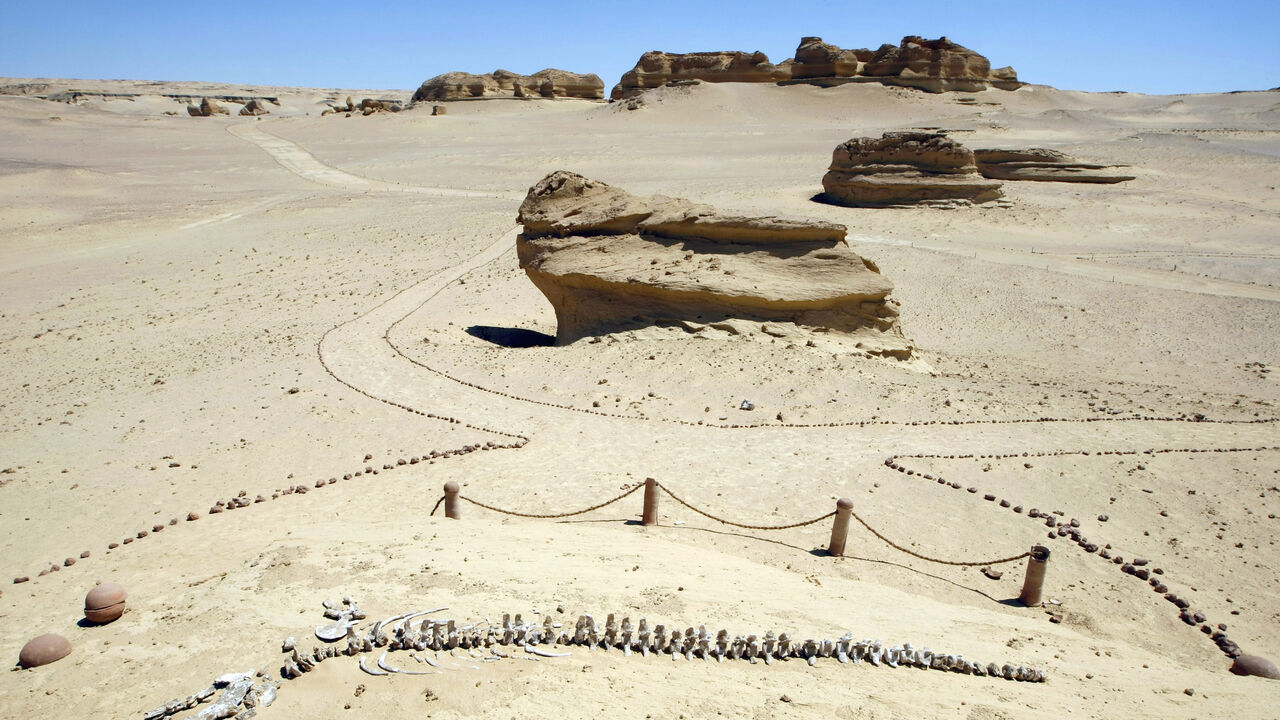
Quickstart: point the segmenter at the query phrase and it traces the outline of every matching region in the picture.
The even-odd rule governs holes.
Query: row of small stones
[[[1086,552],[1110,561],[1126,574],[1147,582],[1153,590],[1179,609],[1181,621],[1191,626],[1199,626],[1201,632],[1209,637],[1226,656],[1235,658],[1243,654],[1239,646],[1227,636],[1225,624],[1210,625],[1204,613],[1190,608],[1189,601],[1173,593],[1161,579],[1165,571],[1158,567],[1148,569],[1149,560],[1137,558],[1127,563],[1121,555],[1112,555],[1110,543],[1101,547],[1084,536],[1077,518],[1072,518],[1065,522],[1054,517],[1066,515],[1061,510],[1044,512],[1032,507],[1025,515],[1032,519],[1043,519],[1050,539],[1069,538]],[[1114,450],[1093,452],[1094,455],[1150,455],[1176,453],[1211,453],[1254,452],[1280,450],[1276,445],[1251,448],[1226,448],[1208,449],[1174,448],[1127,451]],[[1025,457],[1048,457],[1070,455],[1091,455],[1090,451],[1052,451],[1035,453],[941,455],[937,453],[908,456],[917,459],[1005,459]],[[884,461],[887,467],[910,476],[915,475],[955,489],[962,489],[962,484],[928,473],[919,473],[902,465],[898,460],[903,456],[893,456]],[[1023,507],[1000,498],[998,504],[1019,514],[1023,513]],[[984,493],[984,500],[991,502],[997,501],[997,495]],[[978,494],[978,488],[970,487],[966,490],[972,494]],[[1098,522],[1107,522],[1107,515],[1099,515]]]
[[[209,687],[185,698],[174,700],[143,715],[143,720],[159,720],[193,708],[210,700],[218,689],[223,689],[223,694],[211,705],[198,714],[198,720],[218,720],[235,716],[233,720],[247,720],[256,716],[257,708],[270,706],[276,698],[278,685],[268,680],[255,684],[253,672],[227,674],[216,678]],[[260,671],[257,677],[265,677]]]
[[[580,615],[573,633],[557,630],[560,626],[547,615],[542,624],[524,622],[520,615],[504,615],[502,627],[459,626],[452,620],[424,620],[418,629],[411,627],[412,616],[397,625],[391,637],[381,631],[388,621],[379,622],[363,634],[350,629],[345,649],[336,645],[314,648],[310,654],[300,654],[290,639],[281,647],[292,654],[280,672],[286,680],[299,677],[330,657],[361,655],[382,647],[388,650],[448,651],[509,646],[529,648],[547,644],[621,650],[628,656],[636,651],[645,656],[669,654],[674,659],[740,660],[770,664],[775,660],[803,659],[812,667],[819,658],[834,658],[843,663],[915,667],[1030,682],[1044,682],[1045,672],[1026,666],[987,664],[965,659],[962,655],[937,653],[927,648],[916,650],[910,643],[886,648],[877,640],[854,641],[851,633],[839,639],[792,641],[786,633],[729,637],[725,629],[712,636],[703,627],[668,633],[662,624],[651,629],[643,617],[635,627],[627,617],[619,625],[611,613],[602,632],[591,615]]]
[[[396,467],[464,455],[479,450],[508,449],[519,449],[529,442],[529,438],[523,435],[505,432],[467,423],[457,418],[425,412],[402,403],[378,397],[342,379],[329,366],[320,348],[324,338],[339,325],[327,332],[317,344],[317,355],[324,370],[336,381],[368,398],[429,419],[437,420],[515,440],[507,443],[486,442],[443,451],[432,450],[426,455],[407,459],[401,458],[394,464],[383,464],[382,470],[390,470]],[[242,490],[237,497],[227,500],[219,500],[208,510],[209,514],[215,514],[267,501],[267,497],[260,495],[250,502],[246,492]],[[127,545],[164,530],[165,524],[155,524],[149,531],[144,529],[118,543],[110,543],[107,549],[112,550],[123,545]],[[297,485],[272,492],[271,501],[287,495],[308,493],[306,485]],[[67,557],[61,565],[54,563],[37,574],[38,578],[76,564],[77,558]],[[350,480],[366,474],[377,475],[378,471],[371,466],[366,466],[363,471],[344,474],[342,480]],[[337,477],[331,477],[326,480],[317,480],[313,486],[317,489],[337,482]],[[14,585],[31,581],[31,576],[17,576],[13,578]],[[200,520],[200,513],[192,511],[187,514],[186,521]],[[79,560],[91,557],[91,551],[85,550],[79,556]],[[168,521],[168,526],[176,526],[179,522],[178,517]],[[371,460],[373,455],[365,454],[365,461]]]
[[[784,423],[722,424],[671,418],[630,415],[530,398],[495,389],[465,380],[433,367],[406,354],[388,336],[384,335],[388,343],[395,352],[415,365],[466,387],[508,399],[552,408],[605,417],[623,419],[652,420],[688,426],[696,426],[725,429],[789,428],[799,429],[829,427],[904,426],[1022,424],[1053,422],[1062,423],[1147,421],[1164,422],[1197,422],[1223,424],[1259,424],[1279,422],[1280,418],[1274,417],[1235,420],[1213,419],[1200,414],[1172,416],[1135,415],[1124,417],[1095,417],[1079,418],[1045,417],[999,420],[983,419],[961,420],[929,420],[911,421],[877,420],[839,421],[820,423]]]
[[[433,464],[435,460],[462,456],[473,452],[522,447],[526,441],[507,443],[497,443],[490,441],[442,451],[432,450],[420,457],[400,458],[394,463],[384,463],[381,469],[387,471],[409,465],[424,463]],[[243,489],[237,497],[217,501],[208,509],[208,514],[212,515],[291,495],[302,495],[308,493],[312,488],[299,484],[274,491],[269,497],[261,494],[251,500]],[[108,544],[107,549],[111,550],[146,538],[165,529],[166,524],[155,524],[151,528],[138,531],[135,535]],[[78,558],[68,557],[60,564],[53,564],[38,573],[37,577],[42,577],[76,564]],[[367,475],[377,475],[380,471],[369,464],[362,469],[342,476],[341,480],[351,480]],[[335,476],[327,479],[316,480],[313,487],[317,489],[337,483],[339,479]],[[201,519],[200,513],[193,511],[185,515],[188,523]],[[13,584],[29,583],[31,576],[18,576],[13,578]],[[79,559],[89,558],[92,554],[88,549],[79,554]],[[179,517],[168,521],[167,526],[179,525]],[[373,455],[365,454],[365,462],[371,460]]]

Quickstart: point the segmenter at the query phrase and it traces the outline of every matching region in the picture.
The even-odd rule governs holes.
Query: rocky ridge
[[[848,341],[849,350],[910,360],[913,349],[898,325],[896,302],[888,298],[894,285],[880,274],[874,263],[855,254],[846,242],[844,225],[808,219],[733,215],[680,199],[638,196],[570,172],[556,171],[532,186],[521,206],[518,219],[524,228],[516,243],[520,266],[553,306],[557,319],[557,344],[566,344],[588,337],[647,327],[679,328],[689,333],[718,332],[767,340],[785,338],[803,342],[818,333]]]
[[[915,88],[934,93],[953,91],[975,92],[991,88],[1015,90],[1023,85],[1012,67],[992,69],[987,58],[944,37],[930,40],[917,36],[906,36],[897,46],[885,44],[875,51],[865,49],[845,50],[823,42],[819,37],[804,37],[796,52],[796,61],[792,67],[793,78],[822,85],[838,84],[842,82],[871,82]]]
[[[413,95],[412,102],[420,102],[466,99],[511,97],[516,98],[560,98],[603,99],[604,82],[596,74],[580,74],[552,68],[548,68],[528,76],[501,69],[485,74],[476,74],[464,72],[449,72],[431,78],[424,82]]]
[[[852,82],[872,82],[914,88],[936,93],[951,91],[978,91],[990,88],[1013,90],[1023,86],[1012,67],[992,69],[987,58],[944,37],[932,40],[916,36],[905,36],[898,45],[884,44],[878,49],[843,49],[814,36],[802,37],[794,58],[774,65],[762,52],[721,51],[680,54],[654,51],[644,53],[633,69],[624,74],[609,96],[614,100],[630,99],[650,88],[681,81],[803,83],[830,86]]]
[[[633,69],[625,73],[611,91],[609,99],[618,100],[633,97],[646,89],[658,87],[674,81],[735,82],[778,82],[790,78],[789,69],[775,66],[763,52],[719,51],[687,53],[683,54],[651,51],[643,54]]]

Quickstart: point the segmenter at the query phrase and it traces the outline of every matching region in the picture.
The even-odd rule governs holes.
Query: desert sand
[[[1247,652],[1280,661],[1280,558],[1273,541],[1280,524],[1280,390],[1270,368],[1280,362],[1280,93],[1175,96],[1068,92],[1042,86],[937,95],[862,83],[834,87],[710,84],[653,89],[631,106],[578,100],[466,101],[365,117],[319,114],[347,96],[407,100],[409,92],[241,87],[210,84],[5,80],[140,96],[86,96],[71,104],[0,95],[0,559],[0,652],[13,663],[29,638],[59,632],[75,649],[56,664],[0,675],[0,716],[136,717],[234,670],[280,671],[285,636],[311,649],[325,600],[353,596],[372,619],[445,605],[461,623],[516,613],[571,624],[582,612],[749,634],[871,638],[1043,669],[1044,684],[835,662],[686,662],[570,647],[571,657],[480,662],[451,657],[441,675],[372,677],[341,656],[284,685],[262,717],[555,717],[1130,718],[1271,717],[1280,701],[1280,682],[1229,674],[1230,659],[1148,585],[1026,516],[1032,508],[1078,525],[1091,542],[1160,568],[1163,582]],[[748,213],[797,215],[847,224],[850,244],[890,279],[919,362],[906,363],[770,338],[639,330],[556,347],[553,310],[516,265],[514,215],[529,186],[562,168],[642,194],[666,194]],[[939,127],[970,147],[1046,147],[1124,169],[1136,179],[1116,185],[1006,182],[1003,202],[958,209],[852,209],[813,202],[835,146],[853,137]],[[699,508],[745,524],[782,525],[828,514],[840,496],[883,535],[922,555],[970,562],[1012,556],[1040,542],[1051,548],[1043,608],[1017,604],[1025,561],[1001,565],[1002,578],[902,554],[854,524],[844,558],[825,554],[831,521],[772,533],[720,525],[663,497],[657,527],[639,526],[640,495],[563,522],[507,516],[464,503],[460,521],[429,514],[450,480],[469,498],[530,514],[567,512],[611,497],[652,476]],[[270,116],[193,118],[168,94],[274,96]],[[99,581],[127,587],[128,611],[108,626],[79,625],[85,594]],[[399,465],[398,461],[489,442],[512,446]],[[267,501],[210,515],[211,506],[241,495]]]

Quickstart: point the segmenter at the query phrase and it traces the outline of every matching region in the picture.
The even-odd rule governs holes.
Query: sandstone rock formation
[[[876,207],[925,204],[944,205],[979,203],[998,199],[1002,194],[1000,182],[984,178],[978,173],[973,152],[942,134],[918,132],[889,132],[878,138],[854,138],[836,147],[829,170],[822,180],[824,193],[819,199],[836,204],[859,207]]]
[[[198,107],[194,105],[188,105],[187,108],[189,115],[197,117],[209,117],[215,115],[229,115],[229,111],[223,106],[207,97],[204,97]]]
[[[823,85],[832,85],[844,82],[873,82],[917,88],[931,92],[958,91],[978,91],[993,87],[1012,91],[1022,85],[1012,67],[992,69],[987,58],[944,37],[931,41],[917,36],[906,36],[898,46],[886,44],[874,51],[866,49],[844,50],[814,37],[802,37],[791,70],[793,80]]]
[[[825,78],[832,77],[852,77],[858,75],[862,66],[874,58],[876,52],[866,49],[846,50],[824,42],[822,38],[809,36],[801,39],[791,66],[791,79]]]
[[[898,326],[896,304],[888,298],[893,286],[871,262],[855,254],[845,241],[845,226],[816,220],[732,215],[684,200],[662,197],[641,197],[570,172],[557,171],[532,186],[518,212],[523,231],[516,241],[520,265],[553,306],[558,320],[557,343],[564,344],[589,336],[650,326],[680,327],[692,333],[709,327],[726,329],[732,334],[759,332],[776,337],[817,332],[840,336],[867,353],[909,359],[913,348]]]
[[[789,72],[770,63],[769,58],[762,52],[748,53],[737,51],[703,52],[681,54],[652,51],[643,54],[633,69],[624,74],[610,94],[611,99],[616,100],[632,97],[647,89],[661,86],[673,80],[700,80],[710,82],[777,82],[790,78]]]
[[[604,83],[596,74],[579,74],[552,68],[548,68],[528,76],[501,69],[481,75],[462,72],[453,72],[442,74],[425,81],[413,95],[412,102],[417,102],[499,97],[603,99]]]
[[[323,116],[338,113],[344,113],[348,115],[355,113],[359,113],[364,116],[368,116],[378,112],[400,112],[403,108],[398,100],[365,98],[358,104],[353,101],[351,97],[347,97],[345,105],[335,104],[330,104],[328,108],[320,114]]]
[[[973,150],[978,170],[984,177],[1003,180],[1049,181],[1112,184],[1134,179],[1134,175],[1126,175],[1113,171],[1117,166],[1085,163],[1061,152],[1042,148],[1033,148],[1025,150],[983,149]]]
[[[242,107],[238,114],[244,116],[258,116],[265,115],[270,113],[266,101],[256,98],[251,100]]]

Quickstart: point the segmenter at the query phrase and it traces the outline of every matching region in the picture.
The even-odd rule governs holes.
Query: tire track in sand
[[[375,191],[412,193],[442,197],[507,199],[520,199],[524,194],[509,192],[495,192],[465,189],[433,187],[403,184],[374,179],[348,172],[322,162],[302,146],[261,129],[255,124],[228,125],[227,131],[234,136],[253,144],[269,154],[283,168],[307,180],[326,186],[361,192]]]

